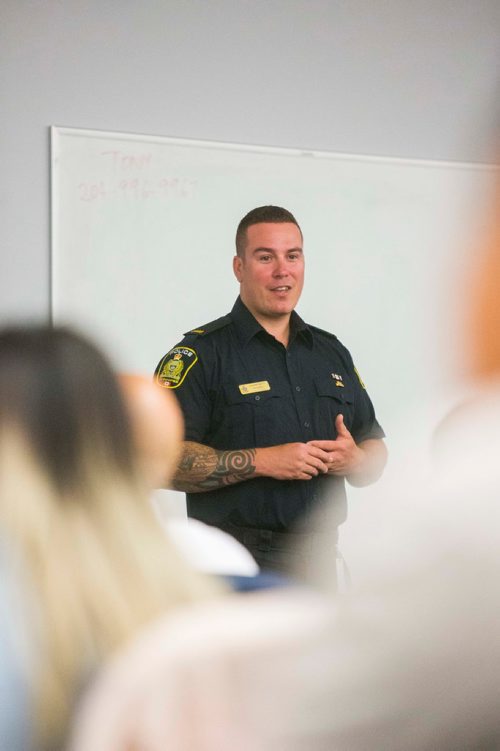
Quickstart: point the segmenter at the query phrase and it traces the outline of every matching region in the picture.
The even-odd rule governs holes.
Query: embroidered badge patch
[[[164,358],[159,368],[157,378],[159,383],[167,388],[174,389],[181,385],[192,366],[197,362],[198,358],[195,350],[187,347],[174,347]]]
[[[271,387],[268,381],[260,381],[258,382],[248,383],[239,385],[239,389],[241,394],[248,394],[257,393],[265,391],[269,391]]]

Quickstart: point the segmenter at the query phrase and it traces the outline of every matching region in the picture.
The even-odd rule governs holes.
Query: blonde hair
[[[66,330],[29,329],[0,335],[0,525],[22,556],[26,578],[34,594],[35,669],[34,688],[38,740],[43,748],[60,741],[74,700],[102,658],[125,643],[140,627],[173,606],[215,595],[220,589],[211,581],[188,568],[155,519],[130,441],[127,413],[116,380],[99,352],[83,339]]]

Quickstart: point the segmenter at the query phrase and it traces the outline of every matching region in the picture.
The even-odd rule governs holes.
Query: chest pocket
[[[238,383],[223,384],[223,402],[220,406],[221,412],[220,427],[218,431],[218,439],[222,440],[225,448],[243,448],[259,446],[269,446],[286,441],[283,437],[286,433],[286,402],[282,391],[272,386],[270,390],[247,394],[240,394]]]
[[[320,438],[329,438],[336,437],[334,426],[335,420],[338,414],[342,414],[344,418],[344,422],[348,429],[351,430],[354,414],[354,394],[352,386],[347,382],[342,386],[336,386],[334,379],[330,377],[316,378],[314,382],[317,398],[315,402],[315,420],[322,434]]]

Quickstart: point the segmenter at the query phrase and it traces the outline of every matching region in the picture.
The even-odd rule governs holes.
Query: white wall
[[[51,124],[247,143],[300,147],[354,153],[480,162],[490,158],[489,138],[497,84],[500,7],[498,0],[286,0],[73,0],[1,0],[0,15],[0,321],[16,317],[46,318],[49,308],[49,177],[48,128]]]

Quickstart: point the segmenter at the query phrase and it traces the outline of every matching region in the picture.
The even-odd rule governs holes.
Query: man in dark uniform
[[[302,232],[293,215],[281,207],[263,206],[248,213],[238,225],[233,269],[240,286],[240,295],[229,315],[187,333],[182,341],[164,356],[154,372],[159,383],[175,391],[185,417],[185,439],[183,453],[172,487],[186,492],[188,515],[227,531],[244,544],[262,567],[288,571],[288,551],[314,544],[314,532],[304,523],[323,499],[335,505],[338,525],[346,519],[345,479],[357,486],[368,484],[380,477],[387,458],[383,435],[372,404],[348,351],[334,335],[305,323],[294,310],[303,288],[304,264]]]

